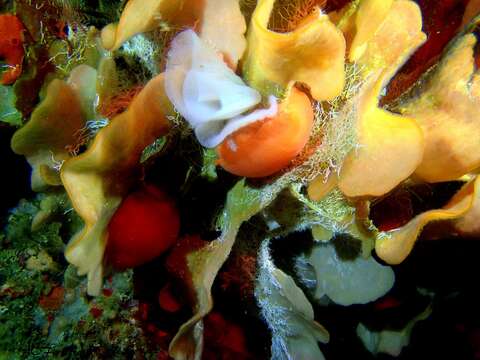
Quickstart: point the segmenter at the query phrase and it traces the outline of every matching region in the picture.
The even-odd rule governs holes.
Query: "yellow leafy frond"
[[[427,83],[423,86],[424,90],[398,109],[405,115],[414,117],[425,134],[425,155],[415,174],[420,178],[428,182],[437,182],[454,180],[480,167],[480,139],[478,135],[480,130],[480,117],[478,109],[480,108],[480,74],[476,68],[474,54],[474,49],[477,43],[475,35],[469,33],[459,38],[444,56]]]
[[[29,122],[15,133],[11,141],[12,150],[16,153],[25,155],[33,169],[31,183],[32,189],[36,191],[44,190],[49,185],[57,186],[61,184],[58,171],[64,161],[70,157],[68,149],[79,141],[78,134],[85,124],[92,112],[86,104],[92,103],[95,95],[95,84],[96,70],[86,65],[80,65],[72,71],[70,78],[66,81],[55,79],[48,86],[45,97],[41,103],[36,107]]]
[[[361,0],[357,10],[350,20],[355,24],[351,27],[354,33],[348,52],[349,62],[356,62],[365,52],[369,42],[378,32],[390,11],[394,0]]]
[[[344,194],[351,197],[362,196],[379,196],[388,192],[413,173],[422,159],[424,146],[423,135],[415,120],[389,112],[378,107],[378,97],[382,88],[383,78],[379,76],[378,80],[365,84],[358,101],[356,126],[358,146],[351,151],[344,161],[340,172],[338,186]]]
[[[268,29],[268,23],[275,0],[259,0],[253,14],[247,38],[247,50],[244,58],[243,73],[246,80],[250,85],[265,95],[270,94],[275,94],[282,90],[292,81],[301,82],[309,86],[312,96],[317,100],[329,100],[339,95],[344,86],[345,80],[344,62],[345,52],[345,41],[343,35],[322,11],[318,7],[292,31],[288,33],[278,33]]]
[[[377,20],[381,14],[383,21],[376,30],[371,29],[372,20],[367,17],[365,20],[357,24],[364,40],[361,41],[362,45],[355,49],[356,53],[355,62],[360,65],[363,71],[366,76],[378,70],[384,70],[384,81],[383,85],[386,85],[391,78],[408,59],[416,49],[426,41],[427,36],[422,31],[422,16],[420,8],[415,2],[408,0],[397,0],[388,6],[388,10],[385,14],[386,4],[392,1],[381,1],[372,1],[375,3],[379,2],[385,4],[374,8],[369,8],[369,12],[374,11],[376,15],[362,13],[362,18],[368,15]],[[358,32],[352,47],[356,44]],[[361,14],[361,7],[357,16]]]
[[[125,7],[117,24],[110,24],[103,28],[101,34],[103,46],[107,49],[111,51],[118,49],[125,41],[137,34],[154,30],[162,24],[171,24],[181,26],[192,25],[200,18],[203,5],[203,1],[187,0],[129,0]]]
[[[408,223],[399,229],[391,231],[376,241],[375,248],[377,254],[381,259],[390,264],[399,264],[408,256],[423,228],[430,222],[444,220],[453,220],[458,219],[467,214],[470,210],[475,211],[476,202],[478,198],[480,189],[480,178],[476,178],[467,184],[452,198],[448,204],[441,209],[435,209],[419,214]]]

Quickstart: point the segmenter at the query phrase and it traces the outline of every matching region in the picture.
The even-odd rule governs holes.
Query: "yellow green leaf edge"
[[[416,216],[408,223],[402,227],[392,231],[380,233],[375,244],[375,250],[377,255],[386,263],[394,265],[403,262],[412,250],[417,239],[426,225],[432,222],[444,220],[452,220],[460,218],[464,215],[475,205],[480,189],[480,178],[476,177],[475,179],[464,185],[450,201],[447,205],[440,209],[436,209],[424,212]]]
[[[49,84],[45,97],[32,113],[31,118],[23,127],[16,131],[11,140],[11,147],[14,152],[25,156],[32,167],[31,186],[34,191],[44,190],[50,185],[59,185],[58,169],[65,160],[69,158],[68,146],[77,143],[76,133],[84,127],[86,119],[82,112],[81,104],[73,88],[66,81],[55,79]]]
[[[168,131],[169,123],[166,116],[171,110],[171,106],[164,92],[163,73],[151,80],[134,99],[126,111],[112,119],[108,125],[99,131],[88,151],[65,162],[61,170],[61,179],[74,208],[83,220],[85,224],[84,228],[71,239],[65,250],[66,260],[76,266],[79,275],[88,275],[88,293],[95,296],[99,293],[102,285],[103,271],[103,257],[108,236],[106,231],[109,221],[136,178],[142,151],[157,138]]]

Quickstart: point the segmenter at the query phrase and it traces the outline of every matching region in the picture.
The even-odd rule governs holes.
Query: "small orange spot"
[[[104,289],[103,288],[102,293],[105,297],[109,297],[113,294],[113,290],[111,289]]]
[[[96,307],[92,307],[90,310],[90,314],[96,319],[97,319],[103,314],[103,310]]]
[[[64,299],[64,294],[65,292],[63,287],[56,287],[52,289],[48,295],[42,295],[39,301],[39,305],[43,310],[48,311],[55,311],[59,309],[63,303]]]
[[[22,64],[24,55],[23,40],[23,33],[24,29],[23,25],[16,16],[9,14],[2,14],[0,17],[0,58],[6,63],[2,65],[1,73],[2,72],[0,83],[5,85],[13,83],[20,75],[22,71]]]
[[[383,310],[399,307],[402,303],[397,299],[391,296],[388,296],[376,302],[374,306],[376,310],[380,311]]]

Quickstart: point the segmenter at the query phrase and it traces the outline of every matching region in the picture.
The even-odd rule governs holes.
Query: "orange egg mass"
[[[180,225],[179,214],[174,202],[163,190],[152,185],[148,185],[140,190],[133,193],[126,197],[110,221],[108,228],[108,239],[106,251],[106,255],[109,262],[115,268],[120,270],[135,267],[145,263],[160,255],[170,248],[177,241]]]
[[[279,111],[274,117],[261,120],[239,129],[224,140],[217,149],[219,157],[218,163],[226,170],[234,175],[256,178],[272,175],[288,165],[303,149],[309,138],[313,123],[314,115],[309,97],[296,88],[292,88],[287,96],[279,105]]]

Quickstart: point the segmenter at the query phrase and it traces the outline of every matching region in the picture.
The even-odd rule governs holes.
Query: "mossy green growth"
[[[57,39],[49,43],[48,48],[51,63],[55,66],[55,78],[65,78],[77,66],[83,64],[96,68],[102,56],[103,52],[98,43],[99,31],[93,27],[79,26],[76,30],[70,29],[67,39]]]
[[[167,142],[166,137],[161,137],[157,139],[153,142],[153,143],[147,146],[143,151],[141,157],[140,162],[143,163],[156,156],[161,153],[164,149],[166,145]]]
[[[45,268],[41,267],[37,269],[27,266],[29,259],[35,259],[43,250],[48,252],[53,261],[60,260],[63,249],[63,243],[59,233],[60,223],[51,223],[34,232],[31,231],[31,222],[39,207],[39,200],[30,202],[22,201],[9,217],[7,226],[2,233],[0,247],[0,359],[5,358],[36,359],[38,352],[49,355],[50,348],[43,338],[42,328],[35,326],[35,309],[37,309],[40,298],[50,292],[53,285],[61,279],[61,267],[53,266]]]
[[[13,88],[9,86],[0,85],[0,99],[2,99],[0,102],[0,121],[14,126],[18,126],[22,125],[22,114],[17,110],[15,106],[16,98]]]
[[[132,279],[133,272],[129,271],[113,275],[101,295],[91,300],[86,295],[86,282],[84,278],[77,277],[73,268],[69,267],[65,273],[65,300],[63,305],[56,315],[50,326],[47,341],[53,348],[54,353],[61,358],[78,359],[83,358],[110,359],[134,359],[138,358],[149,359],[156,359],[157,347],[147,339],[134,317],[138,309],[137,303],[133,300]]]
[[[201,176],[212,182],[216,180],[217,180],[216,162],[218,158],[216,151],[212,149],[203,149],[202,155],[203,159],[202,161]]]
[[[138,358],[140,354],[145,359],[155,358],[158,349],[147,338],[134,317],[138,309],[138,304],[133,298],[133,286],[132,272],[114,274],[106,285],[104,293],[93,300],[86,295],[86,281],[76,275],[76,270],[66,264],[63,254],[66,240],[83,224],[63,195],[59,192],[52,194],[42,194],[32,201],[21,200],[16,209],[12,210],[5,227],[0,233],[0,360],[20,359],[24,360],[43,359],[63,359],[102,358],[115,359]],[[43,212],[48,212],[50,216],[45,217],[42,222],[32,228],[33,221]]]

